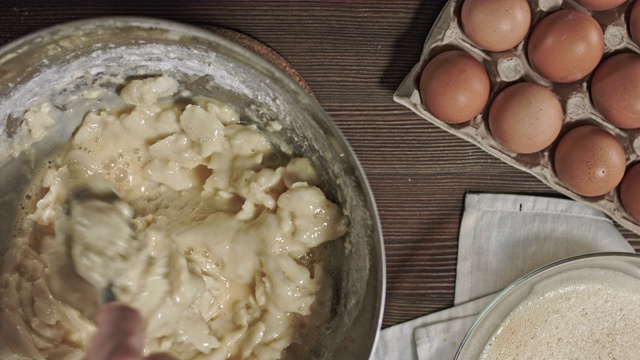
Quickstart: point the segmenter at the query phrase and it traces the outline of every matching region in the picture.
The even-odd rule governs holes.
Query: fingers
[[[96,319],[97,331],[89,346],[87,354],[86,360],[138,360],[142,359],[143,340],[143,322],[137,311],[130,307],[123,304],[115,303],[106,306],[98,312]]]

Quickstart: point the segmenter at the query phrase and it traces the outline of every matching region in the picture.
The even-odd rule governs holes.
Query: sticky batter
[[[139,244],[135,260],[127,259],[128,269],[114,279],[113,289],[117,298],[139,310],[146,322],[145,352],[167,351],[182,359],[278,359],[290,344],[300,339],[299,328],[320,328],[330,317],[333,281],[313,251],[318,245],[340,238],[347,230],[347,222],[339,207],[327,199],[317,185],[317,176],[306,158],[295,158],[286,164],[273,165],[274,147],[255,126],[240,124],[238,116],[230,106],[209,99],[198,99],[186,104],[171,97],[178,92],[178,83],[167,76],[131,81],[119,94],[127,106],[123,109],[89,113],[66,147],[45,163],[26,195],[23,206],[26,215],[19,220],[8,251],[4,257],[0,286],[0,359],[81,359],[94,329],[93,322],[71,305],[52,296],[47,278],[55,268],[49,266],[61,244],[55,230],[64,217],[64,204],[70,192],[78,186],[104,178],[115,192],[133,208],[134,237]],[[107,266],[109,262],[93,260],[81,251],[72,255],[89,278],[96,267]],[[105,239],[96,235],[96,246],[87,245],[93,251],[110,251],[109,258],[117,258],[119,249],[104,246]]]

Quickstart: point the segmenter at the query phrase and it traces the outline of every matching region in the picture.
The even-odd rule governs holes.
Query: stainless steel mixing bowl
[[[337,299],[331,324],[307,357],[317,359],[366,359],[371,356],[381,323],[385,286],[385,268],[382,235],[373,197],[363,172],[353,152],[335,125],[319,104],[286,75],[259,56],[226,39],[200,28],[156,19],[115,17],[79,21],[60,25],[31,34],[6,45],[0,51],[0,144],[4,144],[5,153],[0,154],[0,232],[6,234],[10,232],[23,189],[33,171],[33,164],[67,140],[88,110],[96,110],[104,106],[106,101],[98,97],[86,105],[85,90],[98,86],[114,90],[126,79],[147,75],[166,74],[174,77],[193,94],[208,96],[232,103],[240,113],[242,121],[251,122],[261,127],[276,119],[283,127],[272,140],[284,148],[312,159],[322,177],[325,192],[344,209],[350,220],[346,251],[339,253],[341,269],[336,275]],[[19,131],[24,111],[43,102],[52,104],[52,113],[57,121],[45,139],[30,147],[16,158],[6,153],[7,148],[19,147]]]

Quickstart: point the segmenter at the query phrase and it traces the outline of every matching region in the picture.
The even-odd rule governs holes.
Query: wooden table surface
[[[97,16],[138,15],[170,19],[192,24],[221,26],[244,33],[268,45],[288,60],[309,84],[317,99],[333,118],[354,149],[365,170],[376,199],[384,233],[388,279],[383,328],[448,307],[452,305],[455,276],[458,232],[465,192],[478,192],[559,195],[535,178],[500,161],[461,139],[434,126],[393,101],[392,95],[404,77],[418,60],[424,39],[446,1],[251,1],[179,0],[171,2],[155,1],[47,1],[43,0],[13,1],[0,0],[0,45],[44,27],[71,20]],[[639,251],[640,236],[621,228],[623,234]]]

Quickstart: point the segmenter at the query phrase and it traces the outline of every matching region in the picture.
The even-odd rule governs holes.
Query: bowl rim
[[[619,259],[623,258],[640,260],[640,254],[628,252],[597,252],[578,255],[551,262],[527,273],[516,280],[502,290],[498,294],[479,314],[473,324],[466,333],[459,345],[453,360],[459,360],[461,352],[470,339],[475,330],[480,327],[485,320],[494,309],[500,306],[503,301],[515,288],[519,288],[526,281],[550,270],[566,264],[598,258],[603,259],[609,258],[614,259]]]

